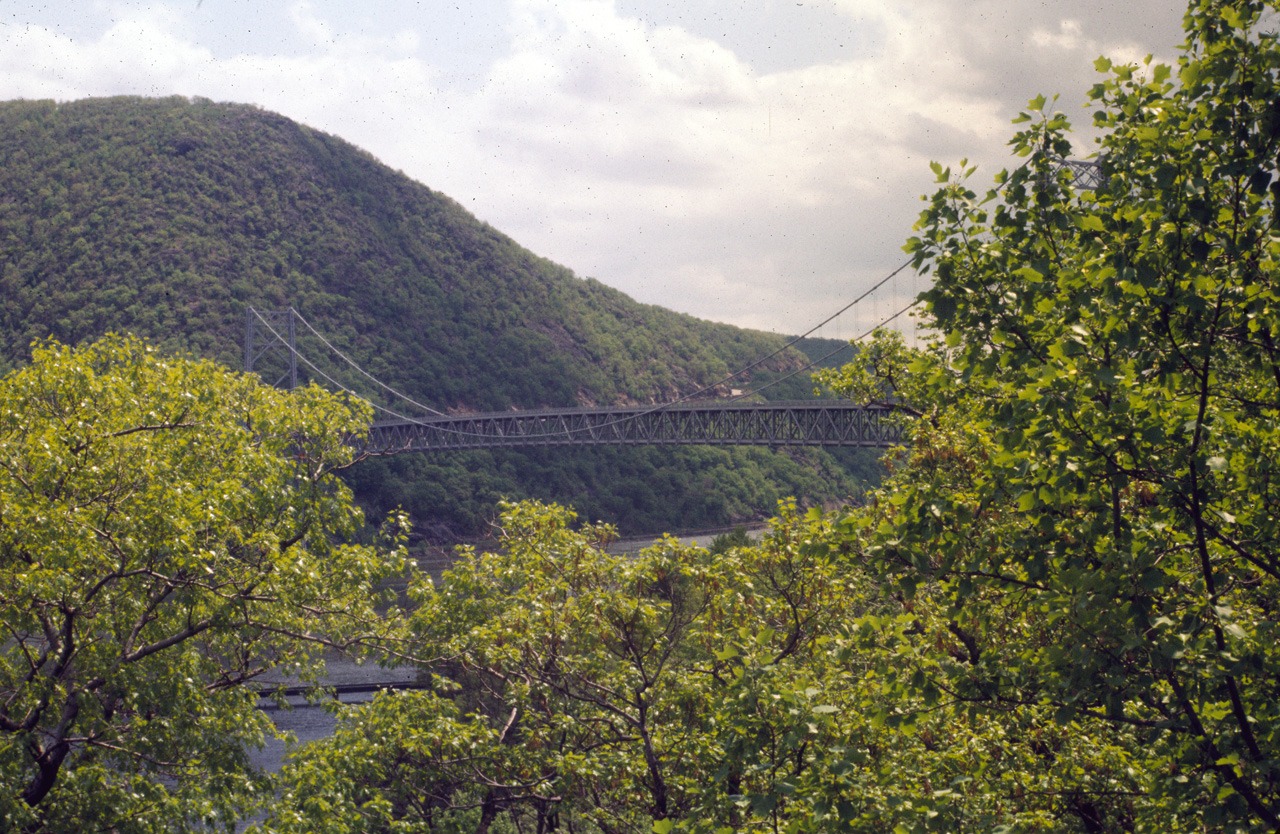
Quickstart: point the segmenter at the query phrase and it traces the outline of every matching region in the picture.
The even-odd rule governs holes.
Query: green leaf
[[[1076,218],[1076,223],[1079,228],[1087,232],[1101,232],[1105,230],[1105,226],[1101,218],[1093,214],[1085,214]]]

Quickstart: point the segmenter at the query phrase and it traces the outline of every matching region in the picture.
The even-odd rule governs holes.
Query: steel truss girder
[[[711,445],[830,446],[885,448],[898,444],[902,438],[901,427],[884,408],[859,406],[844,402],[803,401],[750,404],[701,403],[659,407],[586,408],[498,412],[426,418],[419,421],[383,421],[373,424],[362,450],[370,454],[544,446],[651,445]]]
[[[1054,175],[1066,170],[1070,175],[1069,187],[1082,190],[1096,190],[1104,187],[1107,181],[1103,173],[1101,164],[1093,160],[1076,160],[1062,159],[1056,161],[1051,168]]]

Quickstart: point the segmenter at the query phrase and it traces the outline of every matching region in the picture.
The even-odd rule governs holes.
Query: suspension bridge
[[[889,410],[836,401],[799,401],[755,403],[684,403],[652,408],[585,408],[469,414],[414,420],[377,421],[371,428],[365,451],[374,454],[415,451],[541,446],[732,445],[889,447],[901,441],[900,424],[888,419]]]
[[[295,310],[265,311],[247,308],[245,338],[245,371],[255,371],[266,357],[280,361],[285,370],[272,384],[291,388],[297,386],[299,361],[348,394],[359,396],[329,376],[297,350],[298,325],[303,326],[375,384],[397,395],[428,414],[411,418],[374,405],[390,417],[374,422],[360,449],[365,454],[382,455],[398,453],[549,446],[739,445],[887,448],[902,442],[901,426],[888,408],[859,406],[844,400],[744,402],[739,399],[712,401],[683,400],[652,406],[547,409],[458,414],[444,414],[414,401],[367,374],[333,346]],[[754,363],[759,364],[781,352],[784,348]]]

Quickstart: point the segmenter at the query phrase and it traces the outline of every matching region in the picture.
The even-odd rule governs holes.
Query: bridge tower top
[[[263,360],[273,363],[282,363],[284,369],[280,376],[271,383],[273,387],[280,387],[287,381],[288,391],[297,387],[296,312],[291,308],[281,311],[260,311],[248,306],[246,310],[245,353],[244,371],[249,372],[255,371],[259,362]],[[264,380],[271,379],[259,371]]]

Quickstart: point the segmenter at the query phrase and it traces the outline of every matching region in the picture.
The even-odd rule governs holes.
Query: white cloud
[[[328,22],[317,16],[311,4],[305,0],[296,0],[289,9],[289,15],[299,34],[303,36],[315,47],[324,47],[332,44],[335,38]]]

